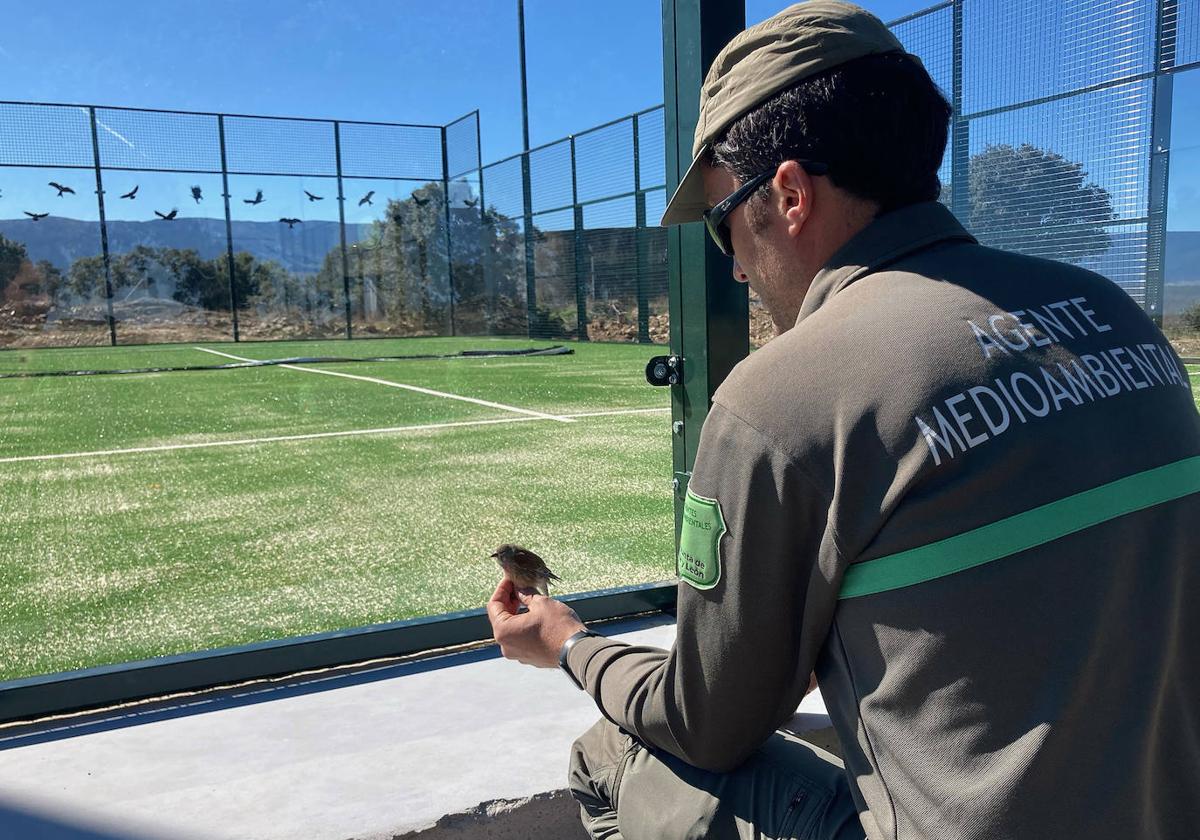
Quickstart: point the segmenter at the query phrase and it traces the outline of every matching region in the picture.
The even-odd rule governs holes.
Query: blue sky
[[[481,114],[484,162],[496,160],[521,149],[516,0],[463,0],[449,4],[410,0],[286,0],[199,0],[96,2],[77,0],[28,4],[9,0],[13,7],[0,34],[0,77],[5,80],[3,95],[13,99],[441,124],[477,107]],[[531,141],[536,145],[662,101],[660,3],[655,0],[526,0]],[[1181,153],[1172,163],[1171,228],[1200,229],[1199,82],[1182,75],[1176,87],[1176,147]],[[929,2],[874,0],[865,4],[886,21],[925,7]],[[747,21],[753,24],[783,7],[786,3],[747,0]]]

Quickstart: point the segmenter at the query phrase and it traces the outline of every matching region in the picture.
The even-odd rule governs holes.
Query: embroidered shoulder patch
[[[684,502],[679,552],[677,559],[677,573],[680,578],[697,589],[706,590],[715,587],[721,576],[720,540],[726,529],[719,502],[696,495],[689,487]]]

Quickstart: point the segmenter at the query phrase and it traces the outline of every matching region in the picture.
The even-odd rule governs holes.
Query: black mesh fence
[[[468,328],[468,293],[477,275],[481,288],[486,333],[586,340],[659,342],[667,340],[666,237],[657,224],[665,205],[665,141],[661,106],[607,123],[478,169],[462,180],[469,188],[479,187],[481,232],[457,220],[452,227],[457,299],[464,311],[462,326]],[[480,241],[478,275],[472,265],[458,266]]]
[[[1109,276],[1155,317],[1162,317],[1166,203],[1166,166],[1170,148],[1187,145],[1169,134],[1172,77],[1200,60],[1200,4],[1170,0],[1072,0],[1052,4],[1012,3],[1007,0],[949,0],[891,24],[898,37],[921,61],[955,108],[947,152],[939,172],[945,201],[984,244],[1078,264]],[[530,334],[607,340],[664,341],[668,338],[665,237],[657,222],[665,205],[664,127],[661,107],[579,133],[481,170],[481,191],[488,208],[513,224],[511,244],[525,244],[528,260],[508,250],[508,261],[485,266],[484,276],[504,277],[510,288],[519,289],[526,270],[533,272],[527,319]],[[526,243],[519,243],[521,221],[531,229]],[[522,192],[524,169],[528,172],[527,199]],[[519,317],[507,326],[520,329]]]
[[[0,103],[0,294],[0,347],[210,340],[450,334],[455,330],[450,247],[444,127],[80,106]],[[465,164],[478,167],[477,144]]]
[[[0,346],[323,336],[494,335],[660,342],[668,337],[665,232],[656,225],[666,203],[664,109],[652,108],[483,166],[477,111],[443,127],[0,102],[0,166],[5,174],[0,238]],[[1167,168],[1173,150],[1183,163],[1195,157],[1195,119],[1171,98],[1174,85],[1195,89],[1200,67],[1200,4],[1193,0],[1067,0],[1057,3],[949,0],[891,24],[955,106],[950,140],[940,173],[943,199],[985,244],[1080,264],[1112,278],[1157,318],[1164,313],[1164,279],[1193,253],[1166,226],[1168,202],[1188,204],[1187,189],[1168,191]]]
[[[1197,3],[1151,0],[1070,0],[1058,3],[1013,3],[1006,0],[953,0],[894,23],[892,28],[910,51],[917,54],[955,107],[952,134],[942,169],[943,198],[984,244],[1074,263],[1098,271],[1120,285],[1155,318],[1163,317],[1166,180],[1171,119],[1171,89],[1175,74],[1200,57],[1189,53],[1186,44],[1195,39]]]

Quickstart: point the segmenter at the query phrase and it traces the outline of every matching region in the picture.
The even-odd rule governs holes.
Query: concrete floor
[[[17,729],[0,729],[0,838],[60,838],[74,840],[189,840],[262,839],[377,840],[428,828],[448,814],[485,815],[515,800],[570,817],[569,803],[544,795],[564,787],[569,745],[599,716],[591,700],[556,670],[538,670],[500,659],[494,647],[405,663],[124,709],[117,713]],[[609,624],[603,632],[630,642],[668,647],[675,634],[669,618]],[[818,695],[811,695],[800,711],[824,713]],[[466,823],[443,820],[439,836],[466,836],[449,829]]]

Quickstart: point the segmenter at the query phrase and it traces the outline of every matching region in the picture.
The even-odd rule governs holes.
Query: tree
[[[0,299],[2,299],[9,283],[17,277],[21,270],[23,263],[29,262],[25,247],[22,243],[9,240],[0,234]]]
[[[970,217],[967,224],[982,243],[996,247],[1073,262],[1104,253],[1109,248],[1110,238],[1104,226],[1116,220],[1109,191],[1093,182],[1086,182],[1087,174],[1082,164],[1068,160],[1059,154],[1026,143],[1014,148],[1011,144],[989,145],[971,159],[969,178]]]
[[[1194,331],[1200,332],[1200,303],[1196,303],[1182,313],[1181,320],[1186,327]]]

